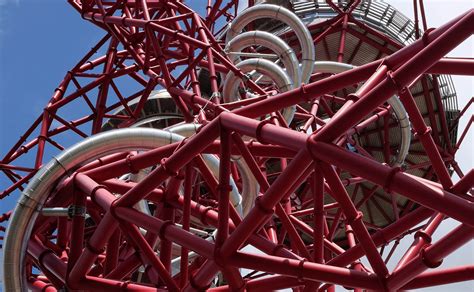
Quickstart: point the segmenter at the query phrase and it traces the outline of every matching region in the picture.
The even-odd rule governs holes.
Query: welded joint
[[[41,290],[42,292],[51,291],[50,289],[56,289],[53,284],[48,283],[48,284],[45,285]],[[58,290],[61,291],[63,290]]]
[[[174,223],[172,221],[168,220],[166,221],[164,221],[158,231],[158,235],[161,240],[167,240],[165,236],[166,230],[170,225],[174,225]]]
[[[406,86],[402,86],[399,81],[395,78],[394,72],[390,70],[388,70],[386,74],[386,75],[388,79],[391,83],[397,90],[400,94],[401,96],[404,91],[408,90]]]
[[[414,235],[415,238],[422,238],[427,244],[431,244],[432,240],[432,238],[428,233],[423,230],[418,230]]]
[[[105,247],[99,248],[99,249],[91,245],[90,241],[87,241],[85,246],[87,250],[88,250],[92,253],[96,255],[100,255],[105,251]]]
[[[190,99],[190,103],[193,104],[198,104],[198,101],[197,103],[196,98],[200,97],[197,93],[193,93],[192,95],[191,93]]]
[[[81,7],[81,18],[88,21],[91,19],[86,18],[85,15],[87,13],[91,13],[91,8],[88,4],[89,7],[86,7],[90,9],[88,10],[84,9],[86,8],[84,4],[85,2],[86,1],[82,1],[83,5]],[[93,12],[92,13],[93,15]]]
[[[89,20],[92,20],[94,22],[101,22],[95,19],[97,13],[100,16],[102,16],[102,14],[97,12],[91,12],[91,17],[90,15],[91,19]],[[128,26],[124,24],[123,21],[124,18],[122,18],[122,25],[126,26],[126,27]],[[105,20],[104,21],[105,23]]]
[[[285,245],[281,244],[277,244],[272,250],[271,253],[271,255],[277,256],[279,251],[284,250],[286,249]]]
[[[120,287],[122,291],[127,291],[128,289],[127,290],[128,285],[132,282],[129,280],[125,280],[127,281],[124,281],[117,286]]]
[[[308,93],[307,89],[307,85],[303,82],[302,82],[299,88],[299,92],[302,97],[308,102],[314,101],[312,97],[307,97]]]
[[[429,268],[433,269],[438,267],[442,264],[443,260],[434,261],[428,257],[426,253],[426,249],[432,245],[430,244],[421,248],[420,252],[419,253],[420,258],[423,264]]]
[[[18,148],[20,148],[20,152],[21,150],[24,154],[28,153],[29,150],[28,147],[27,147],[23,145],[22,145]]]
[[[151,30],[149,27],[151,23],[152,25],[153,21],[151,20],[147,20],[149,21],[145,21],[144,26],[144,30],[147,31],[152,30],[150,31],[154,32],[152,28]]]
[[[42,140],[49,141],[49,137],[48,137],[45,135],[41,134],[36,137],[40,140]],[[46,107],[44,110],[44,111],[49,113],[49,109]]]
[[[348,266],[352,269],[355,269],[357,266],[362,264],[363,263],[359,260],[357,260],[353,262]]]
[[[355,235],[355,233],[353,229],[348,226],[348,228],[346,228],[345,232],[348,236],[350,234]]]
[[[394,176],[402,170],[401,167],[397,166],[396,167],[392,167],[390,171],[385,179],[383,186],[384,191],[388,192],[386,193],[391,193],[391,187],[393,179]]]
[[[255,131],[255,137],[258,142],[264,145],[265,145],[269,144],[265,142],[262,137],[262,130],[265,125],[269,124],[273,124],[271,120],[272,119],[266,119],[262,121],[258,123],[258,124]]]
[[[129,154],[125,159],[125,161],[131,173],[134,174],[138,173],[140,169],[136,169],[134,165],[133,166],[133,162],[132,159],[134,155],[133,154]]]
[[[207,225],[211,225],[207,220],[207,213],[210,211],[214,211],[216,210],[212,207],[206,207],[202,213],[201,217],[200,215],[200,220],[203,224]]]
[[[352,102],[357,102],[360,98],[357,94],[353,93],[349,93],[351,94],[348,94],[346,98],[349,100],[354,101]],[[378,113],[375,114],[378,116]]]
[[[42,269],[47,270],[49,270],[44,266],[43,262],[43,258],[47,255],[50,254],[55,255],[54,251],[48,248],[47,248],[43,250],[38,257],[38,263]]]
[[[357,211],[357,215],[351,218],[346,218],[347,223],[352,226],[355,222],[360,221],[362,221],[363,217],[363,213],[361,211]]]
[[[313,153],[314,149],[318,142],[315,138],[316,138],[316,133],[317,135],[318,131],[316,131],[312,133],[306,138],[305,147],[306,145],[306,150],[309,154],[312,159],[317,163],[321,160]]]
[[[61,95],[64,95],[65,92],[62,88],[58,87],[53,91],[57,91],[60,92]],[[72,75],[71,71],[68,71],[67,73],[68,75]]]
[[[304,273],[305,269],[304,265],[307,260],[308,259],[304,258],[303,259],[299,261],[298,265],[297,274],[297,281],[300,282],[304,282]]]
[[[94,203],[97,203],[96,198],[96,194],[98,190],[103,189],[109,192],[110,192],[110,191],[107,186],[103,185],[100,185],[100,184],[96,186],[91,190],[90,195],[91,198]]]
[[[43,203],[38,201],[27,193],[23,193],[22,197],[18,200],[18,205],[23,207],[24,208],[31,209],[37,212],[40,212],[43,206]]]
[[[261,199],[263,196],[264,195],[260,195],[256,197],[255,202],[255,207],[262,213],[266,215],[270,215],[274,213],[274,212],[273,208],[269,209],[262,205]]]
[[[434,28],[428,28],[423,34],[421,38],[423,43],[425,47],[430,43],[429,38],[429,34],[434,30],[436,29]]]
[[[278,56],[279,59],[284,59],[285,57],[289,57],[294,54],[294,53],[293,49],[289,48],[289,49],[284,51],[280,54]]]
[[[199,81],[198,82],[196,78],[194,81],[190,81],[189,84],[190,86],[199,85],[200,84]]]
[[[70,178],[72,175],[71,170],[64,166],[60,160],[55,156],[52,157],[52,158],[55,162],[58,165],[64,170],[65,174],[69,176]]]
[[[189,281],[189,285],[196,291],[206,291],[210,288],[212,283],[208,283],[206,286],[202,287],[197,284],[194,280],[196,278],[192,277],[191,277]]]
[[[423,130],[425,131],[419,131],[415,132],[414,136],[417,137],[421,137],[419,138],[431,135],[432,131],[432,128],[428,126]]]
[[[94,69],[95,67],[94,63],[92,61],[89,61],[85,62],[85,64],[89,64],[90,66],[90,70]]]
[[[160,166],[170,177],[174,177],[178,176],[178,171],[174,170],[170,168],[167,162],[168,158],[162,158],[160,162]]]

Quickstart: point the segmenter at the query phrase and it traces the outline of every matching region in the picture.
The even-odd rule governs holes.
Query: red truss
[[[334,291],[336,284],[359,291],[411,289],[474,280],[474,265],[439,269],[442,259],[474,239],[474,170],[463,173],[454,158],[474,118],[455,141],[459,120],[473,100],[461,111],[446,106],[441,74],[474,75],[473,60],[443,57],[474,33],[474,9],[437,28],[427,31],[422,1],[414,4],[421,14],[425,32],[421,35],[416,14],[412,43],[406,46],[364,23],[353,14],[372,10],[365,1],[324,2],[334,17],[308,25],[309,43],[316,46],[315,58],[307,61],[298,30],[280,29],[277,22],[250,21],[242,25],[248,30],[271,31],[294,49],[284,57],[267,46],[249,45],[238,53],[228,51],[228,23],[233,30],[246,10],[239,10],[237,1],[208,3],[202,16],[180,1],[140,0],[126,1],[68,0],[82,17],[103,29],[107,34],[65,75],[42,114],[1,160],[0,171],[12,182],[1,194],[1,198],[23,191],[16,209],[0,217],[0,222],[11,222],[4,244],[5,291],[32,290],[151,290],[268,290],[292,288],[298,291]],[[445,218],[457,220],[458,226],[433,243],[431,237]],[[313,66],[353,64],[341,72],[311,70],[305,75],[305,62]],[[415,233],[413,244],[396,260],[394,254],[400,239]],[[274,58],[303,60],[301,68],[282,70]],[[397,115],[397,105],[410,120],[409,147],[403,150],[405,121]],[[367,62],[358,53],[364,46],[377,53]],[[43,157],[61,151],[49,164]],[[455,184],[450,177],[454,171],[461,179]],[[386,268],[389,260],[397,263],[393,271]],[[104,52],[102,57],[91,59],[96,52]],[[228,101],[229,91],[239,97]]]

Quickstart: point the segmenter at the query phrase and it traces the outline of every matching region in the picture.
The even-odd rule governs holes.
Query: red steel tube
[[[391,290],[395,290],[405,285],[423,271],[427,269],[436,267],[441,263],[442,259],[454,251],[474,238],[474,229],[464,224],[461,224],[442,238],[437,242],[423,249],[417,257],[413,259],[403,267],[391,274],[387,279],[387,288]]]
[[[365,272],[319,264],[306,261],[301,261],[265,255],[258,255],[241,252],[238,252],[229,258],[229,262],[234,265],[245,268],[258,270],[278,274],[291,276],[300,279],[314,280],[323,282],[336,283],[353,287],[358,287],[378,290],[382,288],[380,283],[376,275]]]
[[[315,168],[312,181],[312,187],[314,199],[313,217],[314,215],[313,224],[314,225],[313,242],[314,247],[313,258],[314,262],[319,263],[324,263],[324,220],[325,222],[324,213],[324,178],[321,172],[318,168]]]
[[[388,273],[388,270],[373,241],[371,238],[369,233],[362,220],[363,214],[356,209],[335,171],[332,166],[325,163],[321,163],[320,166],[326,180],[332,190],[336,200],[340,205],[343,211],[347,221],[352,227],[365,252],[369,262],[377,274],[381,279],[385,278]]]
[[[314,82],[308,85],[303,85],[299,88],[276,95],[243,108],[233,111],[241,116],[253,117],[257,117],[270,112],[276,111],[289,106],[336,90],[365,80],[374,72],[381,62],[377,61],[356,68],[322,80]],[[428,32],[424,38],[417,41],[412,44],[401,49],[385,59],[385,63],[390,65],[388,67],[392,68],[401,64],[421,49],[425,47],[427,43],[431,43],[465,16],[473,12],[469,11],[433,31]],[[457,42],[450,44],[454,47],[465,38],[458,37]],[[380,99],[386,99],[396,93],[392,88],[393,92]],[[368,107],[367,113],[371,111],[374,107]],[[365,111],[360,116],[362,117],[366,115]],[[433,64],[438,60],[433,58]],[[385,92],[387,88],[384,88],[381,92]],[[356,113],[361,109],[353,110]],[[419,70],[420,73],[426,70]],[[354,120],[359,120],[359,117]]]
[[[224,113],[220,115],[224,126],[229,127],[246,135],[256,137],[258,128],[258,138],[262,139],[266,142],[273,143],[286,146],[296,150],[306,147],[306,139],[308,142],[313,156],[324,161],[337,166],[361,177],[363,177],[383,187],[388,188],[428,207],[434,210],[438,210],[449,216],[474,227],[474,218],[470,215],[474,210],[474,204],[466,201],[444,190],[435,188],[428,186],[405,174],[396,169],[385,166],[362,156],[346,151],[338,147],[328,144],[319,142],[315,142],[313,137],[309,138],[304,134],[281,128],[267,123],[260,127],[256,121],[240,117],[238,118],[229,113]],[[240,125],[233,124],[235,119],[241,121]]]
[[[40,242],[36,239],[31,239],[28,244],[28,253],[39,262],[40,266],[45,269],[50,273],[58,280],[63,284],[66,282],[66,272],[67,270],[66,263],[56,256],[54,252],[48,249]]]
[[[410,118],[411,123],[413,128],[418,136],[420,141],[424,147],[426,152],[439,179],[445,189],[449,189],[452,185],[452,183],[449,172],[447,170],[440,154],[437,150],[436,145],[434,141],[432,136],[430,135],[431,129],[425,125],[424,120],[419,111],[412,95],[408,88],[403,88],[400,92],[399,90],[400,99],[404,105]]]
[[[367,158],[354,154],[332,145],[319,142],[311,142],[312,154],[316,157],[331,164],[333,164],[354,174],[365,178],[383,187],[387,188],[427,207],[441,212],[470,226],[474,226],[474,217],[472,217],[474,210],[474,204],[446,191],[426,185],[411,177],[397,170],[380,164]]]
[[[186,231],[172,224],[165,224],[165,222],[157,218],[148,216],[136,210],[118,206],[115,212],[118,218],[136,225],[157,234],[161,234],[169,240],[196,252],[208,258],[214,258],[213,244]]]
[[[432,271],[423,273],[412,280],[401,288],[404,289],[417,289],[434,286],[443,285],[459,282],[466,281],[470,281],[474,280],[474,266],[464,266]]]
[[[150,265],[158,274],[160,278],[170,291],[179,291],[178,287],[171,276],[169,270],[161,260],[155,254],[155,252],[151,246],[147,243],[145,239],[136,226],[127,222],[128,223],[123,223],[125,228],[124,229],[129,235],[131,239],[140,250],[140,256],[142,259],[142,261]]]
[[[162,183],[167,178],[174,173],[177,173],[177,171],[203,150],[206,146],[217,138],[218,132],[218,125],[219,119],[216,119],[201,130],[201,135],[193,135],[187,142],[182,144],[182,147],[175,152],[163,163],[156,169],[149,174],[145,179],[138,183],[136,187],[132,189],[117,200],[116,206],[130,206],[135,204],[144,197],[158,185]]]
[[[67,75],[40,118],[35,123],[41,135],[20,150],[8,152],[15,158],[37,145],[35,169],[42,164],[46,142],[61,148],[50,136],[69,129],[83,136],[76,122],[70,123],[54,114],[60,107],[82,95],[100,85],[95,114],[98,118],[88,117],[80,122],[93,121],[93,133],[101,129],[101,121],[114,106],[106,108],[107,88],[117,74],[127,74],[147,85],[132,117],[136,118],[152,88],[157,84],[167,88],[188,121],[191,115],[188,105],[195,111],[207,107],[211,111],[199,113],[198,122],[208,123],[205,119],[218,116],[190,139],[125,159],[113,159],[101,166],[95,164],[74,177],[76,191],[83,192],[67,202],[80,206],[87,205],[94,220],[100,222],[87,241],[83,253],[84,218],[73,218],[71,224],[60,218],[57,228],[57,245],[30,238],[28,251],[55,283],[65,282],[73,289],[112,291],[117,288],[135,290],[154,288],[86,275],[96,258],[105,262],[105,274],[125,275],[141,262],[151,263],[170,289],[179,289],[170,275],[171,241],[200,254],[208,259],[196,273],[186,270],[180,288],[191,289],[205,287],[220,269],[229,284],[228,289],[243,288],[244,283],[237,266],[284,275],[275,277],[271,284],[266,279],[250,280],[247,287],[261,283],[265,288],[306,285],[315,288],[322,282],[376,290],[404,289],[429,286],[429,282],[446,283],[472,279],[472,266],[449,269],[443,274],[436,272],[419,274],[428,267],[436,267],[441,259],[474,237],[474,203],[468,195],[474,183],[472,170],[454,186],[445,164],[454,152],[441,157],[441,147],[435,144],[407,86],[426,72],[473,75],[473,59],[441,59],[444,55],[473,33],[474,10],[469,11],[439,28],[428,32],[421,39],[386,58],[272,97],[266,97],[248,106],[236,108],[232,113],[203,97],[194,83],[192,92],[182,89],[197,81],[195,66],[205,66],[210,71],[212,92],[218,92],[217,73],[228,67],[235,68],[222,53],[222,48],[199,17],[180,2],[134,2],[126,3],[122,17],[104,13],[111,4],[99,2],[96,7],[69,1],[87,19],[106,29],[115,37],[105,58],[85,63],[93,52],[107,42],[106,37]],[[396,92],[400,95],[429,158],[430,175],[434,170],[442,185],[431,183],[342,148],[347,133]],[[389,193],[398,193],[423,206],[370,235],[357,210],[334,167],[350,173],[354,179],[373,182]],[[263,121],[250,120],[306,100],[369,79],[332,117],[330,121],[311,136]],[[417,240],[390,276],[376,248],[397,237],[429,216],[433,217],[421,234],[431,235],[446,215],[463,223],[432,246],[427,244],[428,240]],[[262,187],[262,193],[255,206],[242,221],[229,203],[230,154],[242,154]],[[327,228],[324,212],[324,177],[327,181],[326,192],[336,198],[338,210],[330,232],[334,234],[341,218],[347,222],[349,248],[323,265]],[[191,200],[191,176],[186,176],[186,196],[180,196],[178,190],[181,182],[177,173],[196,164],[201,170],[212,194],[219,197],[219,212]],[[306,207],[313,203],[314,229],[310,228],[304,221],[287,214],[292,212],[291,201],[282,208],[281,201],[288,198],[311,175],[313,198],[305,201]],[[143,167],[160,164],[157,168],[141,182],[127,186],[114,179],[104,182],[125,194],[119,198],[97,183]],[[218,226],[216,245],[188,232],[191,215],[201,220],[204,225]],[[279,239],[289,237],[291,250],[276,245],[262,227],[271,220],[275,210],[283,226]],[[328,4],[340,13],[343,24],[337,60],[343,60],[347,23],[350,19],[360,26],[366,26],[349,15],[360,1],[355,1],[344,12],[329,0]],[[281,157],[282,171],[270,187],[264,172],[258,168],[269,157]],[[197,157],[204,152],[220,154],[221,160],[218,183]],[[170,72],[185,64],[197,47],[207,54],[207,61],[196,62],[176,80]],[[133,209],[133,205],[144,198],[148,198],[163,208],[152,217]],[[131,248],[120,250],[120,229],[128,234],[146,256],[130,257]],[[365,254],[376,273],[338,267],[330,265],[349,265]],[[69,82],[79,76],[94,77],[94,81],[63,98]],[[71,244],[68,265],[47,248],[61,251],[66,245],[70,226],[74,229],[71,238],[81,242]],[[156,7],[168,7],[171,15],[164,21],[150,22],[150,15],[154,15]],[[245,244],[251,244],[271,255],[254,255],[238,251]],[[299,235],[296,226],[313,236],[314,255]],[[182,208],[186,227],[180,228],[174,224],[174,208]],[[238,2],[219,10],[218,5],[207,9],[210,18],[220,16]],[[99,64],[105,64],[103,76],[86,73],[74,76]],[[162,43],[167,47],[176,46],[176,62],[167,63],[167,49],[161,47]],[[140,28],[145,29],[143,48],[131,40]],[[158,236],[162,236],[160,259],[156,258],[152,244]],[[242,141],[240,135],[248,135],[263,143],[256,146]],[[14,189],[25,182],[12,171],[7,174],[14,182]],[[118,58],[131,57],[139,64],[127,67]],[[149,83],[136,73],[140,67],[150,76]],[[53,220],[42,220],[38,230],[43,232]],[[156,189],[170,177],[164,194]],[[50,130],[54,118],[65,125]],[[310,113],[300,109],[299,119],[304,121]],[[118,40],[126,49],[125,54],[116,50]],[[386,134],[385,159],[391,155]],[[147,235],[143,237],[137,226],[148,229]],[[374,200],[375,188],[364,200]],[[122,66],[120,72],[112,68],[117,61]],[[252,83],[255,91],[264,94],[263,89]],[[65,204],[66,200],[57,199],[49,203]],[[236,146],[232,146],[230,134],[233,130]],[[181,22],[188,28],[189,34],[180,29]],[[118,264],[119,257],[129,260],[123,265]],[[387,133],[391,126],[385,122],[384,128]],[[355,242],[350,225],[360,243]],[[292,163],[285,167],[286,158],[290,158]],[[259,161],[254,158],[259,154],[264,158]],[[308,128],[316,118],[306,122]],[[307,196],[309,185],[302,193]],[[306,262],[312,257],[316,263]],[[190,73],[195,78],[185,79]],[[101,251],[107,245],[107,254]],[[446,124],[442,127],[446,137]],[[313,170],[314,159],[318,166]]]
[[[261,227],[262,224],[272,216],[275,205],[286,195],[293,191],[293,190],[287,181],[295,181],[304,171],[311,162],[309,155],[306,151],[303,150],[296,155],[289,165],[286,172],[278,177],[278,178],[270,187],[256,204],[256,205],[243,220],[241,224],[233,231],[227,240],[223,245],[220,253],[222,257],[226,258],[236,251],[249,237],[254,231]]]
[[[457,194],[461,194],[469,192],[473,187],[474,185],[474,169],[471,169],[468,173],[457,182],[451,189],[452,192]]]
[[[432,74],[440,74],[459,75],[474,76],[474,59],[462,58],[442,58],[435,64],[430,68],[427,71]]]
[[[401,259],[398,263],[394,270],[395,271],[402,267],[419,253],[421,249],[425,247],[426,245],[431,243],[431,237],[434,232],[441,223],[445,216],[440,213],[436,213],[430,220],[422,230],[418,231],[415,235],[415,240],[412,245],[408,249]]]

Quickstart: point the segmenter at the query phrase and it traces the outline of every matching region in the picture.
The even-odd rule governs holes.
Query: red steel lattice
[[[246,14],[250,20],[242,25],[249,31],[265,31],[265,23],[248,16],[254,7],[278,10],[284,22],[285,8],[249,2],[250,9],[239,11],[237,1],[208,1],[205,15],[200,15],[181,1],[139,0],[132,1],[68,0],[84,19],[105,30],[107,34],[66,74],[42,114],[2,159],[0,169],[13,183],[1,193],[2,198],[17,190],[24,191],[14,213],[0,216],[0,222],[11,221],[4,245],[5,288],[8,292],[29,289],[54,291],[64,288],[75,290],[263,290],[292,288],[298,291],[334,290],[335,284],[361,291],[411,289],[473,280],[473,265],[446,269],[438,268],[444,258],[472,240],[474,233],[473,169],[464,175],[454,158],[472,122],[472,118],[456,143],[457,123],[472,101],[452,118],[446,113],[438,74],[474,75],[473,60],[443,57],[474,33],[474,10],[470,10],[438,28],[427,31],[422,2],[414,2],[426,31],[421,35],[415,15],[414,42],[406,46],[372,28],[353,15],[366,1],[325,2],[335,16],[306,28],[285,30],[271,21],[268,29],[289,45],[284,55],[253,43],[240,52],[229,51],[225,37]],[[414,242],[403,254],[393,271],[386,268],[398,244],[384,257],[385,246],[415,232]],[[398,102],[411,123],[411,146],[403,156],[403,119],[396,115]],[[458,226],[434,243],[430,237],[447,217],[459,222]],[[367,45],[379,52],[371,62],[358,61],[357,49]],[[309,61],[300,36],[306,32],[316,51]],[[336,72],[317,69],[337,62],[358,65]],[[81,116],[74,119],[66,116],[67,108],[79,102],[83,103]],[[281,70],[275,60],[303,62],[301,68]],[[52,147],[64,152],[48,163],[44,161],[45,152]],[[71,147],[62,146],[72,132],[82,141]],[[20,165],[24,156],[33,154],[32,165]],[[153,99],[161,107],[152,114],[148,114]],[[348,52],[346,42],[355,37],[354,51]],[[330,48],[331,37],[337,37],[337,53]],[[455,184],[450,177],[454,170],[462,178]],[[94,52],[104,50],[105,55],[92,60]],[[165,130],[139,128],[141,124]]]

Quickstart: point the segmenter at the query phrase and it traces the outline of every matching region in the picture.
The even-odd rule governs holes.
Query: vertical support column
[[[218,213],[218,217],[219,223],[216,237],[216,241],[215,246],[217,252],[224,243],[228,236],[229,232],[229,196],[231,189],[229,184],[230,170],[231,165],[230,162],[230,147],[231,137],[229,131],[223,128],[222,127],[220,136],[221,146],[220,152],[219,173],[218,198],[219,198]]]

